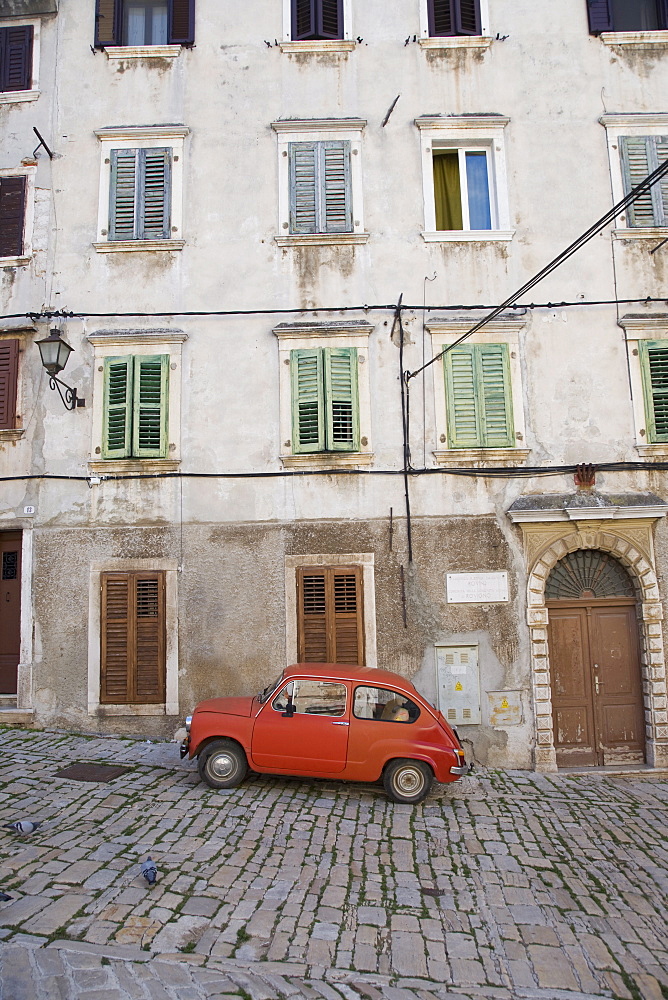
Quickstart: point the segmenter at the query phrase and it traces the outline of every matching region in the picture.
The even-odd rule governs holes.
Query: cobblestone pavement
[[[14,898],[0,904],[0,999],[7,1000],[197,1000],[231,997],[259,1000],[421,1000],[477,998],[559,1000],[612,997],[628,1000],[668,999],[668,773],[550,775],[484,770],[452,786],[440,786],[418,807],[391,804],[379,786],[252,776],[237,790],[216,792],[199,782],[194,763],[179,761],[175,744],[0,729],[0,814],[5,822],[20,818],[41,819],[45,824],[27,838],[0,829],[0,888]],[[128,764],[131,770],[107,783],[85,783],[54,776],[68,763],[93,762]],[[149,889],[139,874],[139,863],[150,853],[158,865],[158,882]]]

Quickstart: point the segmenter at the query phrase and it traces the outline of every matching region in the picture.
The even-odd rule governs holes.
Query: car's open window
[[[346,688],[344,684],[310,679],[298,679],[288,683],[273,700],[272,706],[275,711],[292,715],[297,714],[319,715],[339,717],[345,715],[346,699]]]
[[[355,689],[353,708],[353,713],[356,718],[369,720],[408,723],[415,722],[420,714],[420,709],[414,702],[401,693],[386,689],[364,686],[360,686]]]

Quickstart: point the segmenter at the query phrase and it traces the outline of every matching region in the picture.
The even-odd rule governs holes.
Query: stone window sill
[[[4,257],[0,258],[0,268],[4,268],[25,266],[29,264],[31,260],[31,256],[22,256]]]
[[[182,46],[178,45],[146,45],[142,46],[108,46],[104,50],[109,60],[156,59],[173,59],[179,56]]]
[[[603,43],[608,46],[637,46],[668,47],[668,30],[656,30],[653,31],[604,32],[600,34],[600,38]]]
[[[489,242],[510,241],[513,239],[515,231],[499,231],[495,230],[469,231],[458,231],[446,231],[422,232],[421,235],[425,242]]]
[[[0,428],[0,441],[17,440],[21,439],[25,434],[25,428]]]
[[[658,443],[656,444],[636,444],[636,450],[641,458],[646,459],[651,459],[664,460],[668,459],[668,443]]]
[[[493,39],[491,36],[473,36],[464,35],[460,36],[436,36],[420,38],[417,42],[421,48],[430,50],[449,49],[464,49],[483,50],[487,49],[491,46]]]
[[[0,93],[0,104],[9,104],[30,101],[34,101],[38,99],[40,95],[40,90],[27,90],[25,91],[9,91]]]
[[[123,705],[101,704],[97,706],[90,706],[87,714],[99,717],[138,716],[154,716],[175,715],[179,714],[178,709],[173,706],[168,706],[164,704],[151,704],[139,705],[133,704]]]
[[[617,228],[612,231],[613,238],[619,240],[632,240],[639,239],[662,240],[668,236],[668,227],[630,227],[628,228]]]
[[[94,249],[100,253],[129,252],[156,251],[179,251],[183,249],[185,245],[185,241],[168,239],[169,240],[141,240],[119,241],[110,241],[93,243]]]
[[[433,452],[435,460],[439,465],[473,467],[511,467],[520,465],[525,463],[530,454],[530,449],[501,448],[495,449],[484,448],[480,449],[448,449],[438,450]]]
[[[311,39],[313,40],[287,41],[279,43],[281,52],[291,54],[316,53],[347,53],[353,51],[356,46],[355,40],[333,39],[323,39],[319,40]]]
[[[181,460],[150,458],[144,459],[124,459],[92,460],[88,462],[88,468],[91,473],[101,476],[122,473],[135,473],[146,474],[178,471]]]
[[[370,453],[325,453],[320,452],[310,454],[281,456],[281,462],[285,468],[294,469],[318,469],[324,471],[339,468],[354,468],[371,465],[374,460],[374,455]]]
[[[296,246],[362,245],[368,242],[370,233],[338,233],[336,234],[295,234],[283,236],[277,235],[275,239],[276,244],[283,247]]]

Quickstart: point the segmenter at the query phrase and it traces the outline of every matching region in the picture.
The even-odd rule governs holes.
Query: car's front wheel
[[[198,758],[198,770],[201,778],[211,787],[217,789],[235,787],[242,782],[248,771],[248,763],[244,752],[240,746],[231,740],[220,739],[207,745]]]
[[[388,795],[393,801],[403,803],[417,803],[421,801],[429,794],[433,781],[433,774],[430,767],[426,763],[417,760],[399,759],[390,762],[386,767],[383,776],[383,784]]]

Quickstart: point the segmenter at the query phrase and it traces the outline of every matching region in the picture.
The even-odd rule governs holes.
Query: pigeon
[[[157,872],[157,867],[150,856],[141,864],[141,873],[146,880],[149,886],[154,884],[156,882]]]
[[[3,892],[0,892],[0,901],[8,901],[12,899],[13,897]]]
[[[42,821],[19,820],[12,823],[3,824],[4,828],[12,830],[18,834],[23,835],[31,834],[42,825]]]

